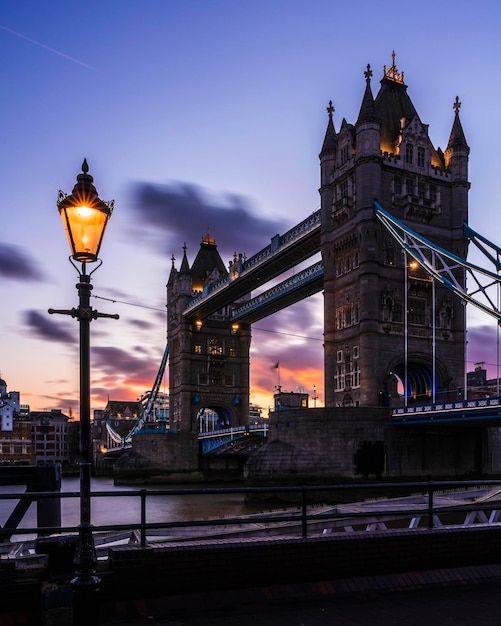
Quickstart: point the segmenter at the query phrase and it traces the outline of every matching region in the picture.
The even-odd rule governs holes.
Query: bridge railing
[[[444,411],[450,412],[453,411],[459,411],[467,409],[485,408],[501,406],[501,397],[493,397],[489,398],[478,398],[467,400],[444,401],[437,403],[415,404],[399,407],[392,408],[393,415],[414,414]]]
[[[93,529],[94,534],[109,533],[137,532],[140,545],[147,546],[149,536],[158,537],[159,531],[167,532],[166,541],[173,540],[171,535],[177,529],[177,539],[193,538],[193,528],[200,528],[202,537],[207,537],[207,527],[216,528],[238,526],[240,533],[247,523],[250,530],[258,525],[275,524],[278,529],[273,534],[293,534],[295,528],[303,538],[312,532],[322,532],[345,521],[352,532],[354,524],[370,520],[370,529],[383,528],[377,519],[411,519],[408,528],[415,529],[423,519],[428,529],[444,525],[439,516],[466,514],[466,520],[499,524],[501,503],[497,498],[501,492],[501,480],[472,480],[468,481],[423,481],[392,483],[357,483],[310,486],[271,487],[247,487],[132,490],[91,492],[91,498],[138,498],[140,513],[140,521],[135,523],[111,524],[94,524]],[[148,498],[163,496],[221,495],[242,494],[247,498],[265,497],[268,503],[270,497],[295,503],[295,507],[282,511],[213,519],[147,522]],[[4,539],[17,535],[49,535],[55,533],[78,533],[79,526],[43,526],[45,527],[0,528],[0,553],[5,551],[1,549]],[[18,500],[26,498],[80,498],[79,492],[43,493],[0,494],[0,501],[8,499]],[[348,502],[350,492],[360,499],[380,497],[386,499],[365,501],[360,505],[335,505],[318,509],[320,502]],[[437,502],[441,494],[454,494],[453,502],[461,500],[458,494],[468,491],[468,498],[464,499],[465,504],[447,505]],[[489,492],[472,497],[476,490]],[[11,553],[18,556],[21,552],[17,550]],[[190,535],[178,534],[180,530]]]
[[[242,426],[223,428],[198,433],[198,440],[207,438],[218,437],[222,435],[227,436],[235,435],[235,436],[247,433],[248,432],[259,432],[263,431],[265,434],[267,430],[267,424],[253,424]]]

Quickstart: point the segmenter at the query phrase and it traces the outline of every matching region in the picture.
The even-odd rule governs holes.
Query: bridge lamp
[[[195,322],[195,327],[198,333],[199,332],[200,332],[202,328],[203,323],[202,322],[200,319],[197,319]]]
[[[231,332],[234,336],[235,335],[238,333],[239,329],[239,324],[235,323],[233,323],[231,327]]]
[[[70,316],[78,320],[80,332],[80,426],[79,433],[80,455],[80,518],[79,531],[74,558],[77,576],[71,581],[73,588],[73,626],[86,626],[99,623],[97,597],[100,581],[96,575],[97,559],[92,531],[91,516],[91,488],[92,442],[90,423],[90,321],[99,317],[110,317],[116,319],[120,316],[100,313],[90,306],[90,297],[92,289],[91,276],[100,266],[102,262],[97,258],[108,222],[114,207],[114,201],[105,202],[100,199],[93,184],[93,178],[88,173],[88,165],[85,159],[82,165],[82,173],[77,176],[77,182],[70,196],[59,191],[57,204],[67,236],[71,251],[70,262],[79,274],[79,281],[76,286],[79,297],[79,306],[70,310],[61,310],[49,309],[50,314],[56,313]],[[87,271],[87,263],[99,263],[89,274]],[[80,268],[74,262],[81,263]]]

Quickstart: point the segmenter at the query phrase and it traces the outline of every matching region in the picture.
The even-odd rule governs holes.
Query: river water
[[[179,494],[162,496],[154,495],[147,497],[146,519],[148,523],[171,521],[189,521],[249,514],[264,510],[246,502],[242,493],[219,493],[203,495],[193,494],[185,495]],[[91,503],[92,522],[95,526],[111,524],[134,524],[140,522],[140,498],[135,496],[126,496],[122,497],[93,497]],[[63,526],[75,526],[79,524],[80,512],[78,496],[77,498],[63,498],[61,506],[61,522]],[[131,486],[115,486],[112,477],[97,477],[92,479],[92,492],[107,491],[137,491],[143,487],[137,485]],[[32,504],[19,525],[19,529],[37,526],[36,505]],[[0,499],[0,526],[4,525],[17,501]],[[79,477],[63,478],[61,491],[66,492],[79,492]],[[0,493],[21,493],[25,491],[24,486],[0,486]],[[18,541],[28,540],[32,536],[20,534],[12,538]],[[144,486],[145,490],[162,490],[162,486]],[[186,485],[185,488],[196,488],[196,485]],[[164,488],[172,489],[173,485],[165,485]],[[266,511],[271,508],[266,505]],[[175,488],[182,488],[176,484]]]

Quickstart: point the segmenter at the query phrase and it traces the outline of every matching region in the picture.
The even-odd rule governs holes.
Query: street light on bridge
[[[120,316],[100,313],[90,306],[90,296],[92,289],[91,276],[103,263],[98,257],[100,248],[106,228],[114,207],[114,201],[105,202],[100,199],[93,184],[93,177],[88,174],[88,163],[84,160],[81,173],[77,176],[77,181],[70,196],[61,191],[58,195],[57,205],[66,231],[71,252],[70,262],[79,274],[79,281],[76,286],[79,297],[79,307],[69,310],[48,309],[50,314],[56,313],[68,315],[79,320],[80,338],[80,426],[79,433],[80,455],[80,521],[78,538],[75,550],[74,563],[76,570],[76,577],[71,581],[74,593],[73,610],[73,625],[80,626],[99,623],[96,595],[101,580],[96,576],[97,559],[92,531],[91,516],[91,484],[92,444],[90,424],[90,321],[99,317],[110,317],[116,319]],[[91,272],[87,274],[87,263],[99,263]],[[79,268],[74,262],[81,263]]]

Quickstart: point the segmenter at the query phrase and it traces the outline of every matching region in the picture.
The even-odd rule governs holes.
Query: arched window
[[[414,152],[414,147],[412,144],[408,143],[406,144],[405,153],[405,162],[408,164],[413,164]]]

